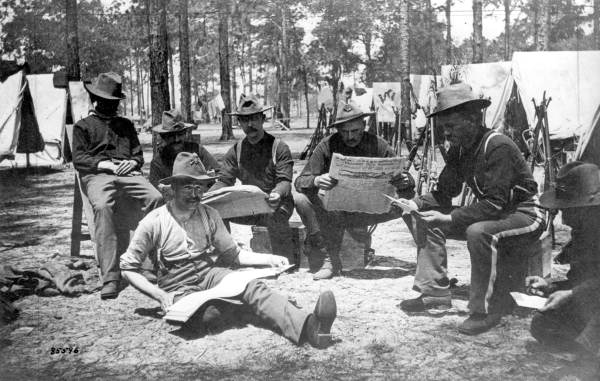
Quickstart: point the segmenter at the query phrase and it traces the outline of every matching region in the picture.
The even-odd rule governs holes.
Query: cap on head
[[[164,134],[182,132],[190,128],[194,127],[194,124],[184,122],[183,117],[180,111],[176,109],[172,110],[164,111],[162,115],[162,123],[159,125],[153,127],[152,130],[157,133]]]
[[[560,168],[557,174],[555,187],[543,193],[540,197],[540,203],[544,208],[553,209],[560,209],[600,205],[600,169],[594,164],[575,161],[567,164]]]
[[[108,72],[106,73],[102,73],[98,75],[91,84],[84,83],[84,88],[91,94],[103,99],[112,100],[121,100],[127,98],[122,92],[122,85],[121,76],[113,72]]]
[[[267,107],[263,107],[255,95],[250,95],[248,96],[242,96],[241,98],[236,112],[230,113],[230,115],[239,116],[246,116],[261,113],[270,109],[274,106]]]
[[[463,83],[457,83],[442,88],[436,93],[437,100],[437,104],[433,111],[427,116],[431,117],[455,108],[462,106],[472,106],[475,108],[482,109],[487,107],[491,104],[490,100],[480,97],[473,92],[470,85]]]
[[[171,184],[178,180],[183,180],[210,181],[214,180],[218,177],[213,174],[209,174],[206,170],[200,159],[196,153],[182,152],[176,156],[173,166],[172,176],[160,180],[160,183],[165,184]]]
[[[337,110],[336,120],[329,126],[339,128],[343,127],[344,123],[360,118],[365,118],[363,117],[374,115],[374,113],[365,113],[360,110],[355,104],[351,103],[343,103],[339,103]]]

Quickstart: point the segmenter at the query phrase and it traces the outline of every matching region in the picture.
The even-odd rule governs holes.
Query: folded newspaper
[[[543,307],[547,302],[547,298],[516,292],[510,292],[510,294],[515,301],[518,306],[528,308],[535,309],[539,309]]]
[[[248,283],[255,279],[273,277],[277,276],[295,265],[283,266],[285,267],[257,269],[246,269],[234,271],[228,274],[214,287],[203,291],[195,292],[184,297],[179,300],[170,307],[163,319],[175,323],[184,323],[191,318],[196,311],[209,300],[237,297],[244,292]]]
[[[223,219],[246,216],[250,216],[262,214],[273,213],[273,208],[270,207],[266,200],[268,195],[257,187],[252,185],[235,185],[237,186],[224,187],[217,190],[205,193],[202,199],[202,203],[215,208]]]
[[[390,209],[390,202],[380,195],[381,193],[393,197],[397,194],[395,188],[390,182],[394,173],[404,167],[406,159],[402,157],[376,158],[346,156],[335,153],[332,158],[329,172],[330,176],[338,181],[335,187],[325,192],[323,198],[324,207],[328,210],[332,210],[378,214],[387,213]]]

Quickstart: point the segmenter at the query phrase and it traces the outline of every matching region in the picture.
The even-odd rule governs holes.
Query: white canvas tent
[[[472,86],[474,90],[491,99],[492,103],[486,113],[486,123],[490,128],[499,129],[504,128],[504,113],[514,87],[521,99],[529,128],[534,128],[536,123],[533,99],[539,104],[545,90],[546,96],[552,98],[547,111],[550,136],[553,140],[565,139],[581,135],[587,127],[591,125],[600,100],[600,51],[547,51],[545,52],[515,52],[510,63],[504,62],[464,65],[462,72],[467,73],[461,79]],[[447,85],[452,66],[442,66],[443,85]],[[505,78],[503,84],[499,84],[501,78]]]
[[[591,125],[597,108],[600,103],[600,51],[557,51],[553,52],[514,52],[512,63],[512,73],[525,109],[530,126],[534,126],[535,111],[531,99],[534,98],[539,105],[544,91],[552,100],[548,107],[548,120],[551,139],[563,139],[581,135],[587,127]]]
[[[600,167],[600,104],[595,113],[590,126],[581,135],[577,148],[575,156],[577,160],[593,163]]]
[[[443,65],[441,69],[442,86],[446,86],[457,80],[469,84],[472,88],[474,92],[480,96],[491,100],[491,104],[486,111],[486,124],[489,128],[496,129],[500,129],[503,127],[505,106],[511,94],[513,80],[511,74],[511,62],[497,62],[476,64],[458,65]]]
[[[39,132],[44,127],[39,123],[46,122],[43,117],[36,118],[35,101],[32,100],[32,91],[29,83],[23,72],[19,71],[7,78],[4,82],[0,83],[0,167],[51,166],[62,163],[62,160],[54,160],[49,146],[57,143],[53,140],[45,142],[46,138],[54,139],[53,133],[45,134]],[[41,104],[36,107],[43,108]],[[61,153],[58,158],[63,158]],[[64,119],[62,126],[64,131]]]

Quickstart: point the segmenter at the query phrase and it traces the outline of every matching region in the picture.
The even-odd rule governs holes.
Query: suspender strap
[[[244,138],[237,143],[236,144],[236,154],[238,170],[240,168],[241,160],[241,155],[242,145],[246,138]],[[276,154],[278,146],[281,140],[280,138],[275,138],[272,147],[272,158],[271,158],[274,165],[276,165]]]

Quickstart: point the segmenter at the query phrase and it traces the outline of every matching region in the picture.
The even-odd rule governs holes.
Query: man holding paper
[[[137,290],[159,302],[166,313],[174,301],[190,293],[214,288],[228,275],[233,273],[230,267],[235,265],[248,266],[287,266],[288,262],[286,258],[274,255],[253,253],[239,248],[226,229],[217,211],[199,202],[215,176],[207,173],[197,154],[182,152],[175,159],[172,176],[162,179],[160,183],[172,185],[174,198],[165,205],[149,213],[139,224],[127,251],[121,256],[120,265],[123,275]],[[307,342],[314,347],[323,348],[331,344],[330,329],[336,316],[336,302],[331,290],[321,293],[313,313],[309,314],[295,305],[286,297],[275,292],[258,280],[251,280],[236,298],[251,309],[266,326],[278,332],[296,344]],[[148,257],[157,272],[157,285],[153,284],[141,273],[142,265]]]
[[[396,155],[386,141],[365,131],[365,117],[371,115],[362,112],[352,103],[342,104],[338,107],[336,120],[331,126],[336,128],[337,132],[323,140],[318,144],[303,170],[294,183],[298,193],[293,195],[296,208],[307,230],[306,246],[311,254],[319,254],[323,262],[321,267],[313,276],[314,280],[328,279],[340,273],[342,266],[339,254],[345,228],[371,225],[400,217],[398,209],[392,209],[386,213],[374,214],[340,211],[329,211],[324,206],[320,191],[329,191],[337,186],[337,180],[329,174],[333,155],[337,153],[346,156],[374,158],[388,158]],[[414,180],[399,167],[397,173],[391,180],[399,192],[408,192],[414,195]],[[378,192],[372,192],[371,197],[384,197]]]
[[[530,292],[537,295],[549,296],[546,303],[533,318],[531,324],[531,334],[539,341],[546,344],[577,347],[596,356],[600,355],[600,252],[600,180],[600,171],[596,165],[577,161],[566,164],[557,173],[556,188],[542,194],[540,201],[543,207],[561,210],[563,223],[578,231],[577,240],[571,242],[578,247],[573,253],[567,281],[551,283],[540,277],[527,277],[526,284]]]
[[[506,136],[487,129],[483,124],[483,112],[491,101],[476,96],[468,85],[460,83],[442,88],[437,95],[437,107],[428,117],[436,117],[438,126],[442,128],[446,139],[451,143],[444,169],[440,175],[436,190],[403,203],[413,203],[420,213],[405,215],[405,220],[417,244],[417,266],[413,289],[421,294],[418,298],[403,301],[400,306],[405,312],[420,312],[434,310],[448,310],[451,306],[450,282],[447,273],[447,254],[445,244],[447,235],[466,240],[471,260],[471,280],[469,305],[470,317],[458,327],[459,332],[467,334],[477,334],[488,330],[500,322],[501,316],[509,312],[514,305],[508,292],[499,292],[502,288],[496,285],[498,257],[508,255],[511,247],[526,247],[534,243],[544,230],[544,213],[536,204],[537,185],[528,166],[516,145]],[[477,199],[472,204],[457,208],[452,208],[452,198],[460,194],[464,182],[471,188]]]
[[[267,226],[273,252],[293,260],[293,250],[292,233],[288,223],[294,209],[294,204],[291,192],[291,184],[293,172],[293,161],[290,150],[286,143],[265,132],[263,126],[265,118],[264,112],[270,108],[263,108],[256,97],[251,96],[241,98],[237,112],[231,114],[236,116],[246,136],[231,147],[223,158],[223,164],[219,179],[209,191],[214,191],[227,186],[234,186],[237,178],[244,185],[252,185],[256,186],[266,193],[267,201],[273,209],[273,213],[237,217],[224,221],[248,225]]]

